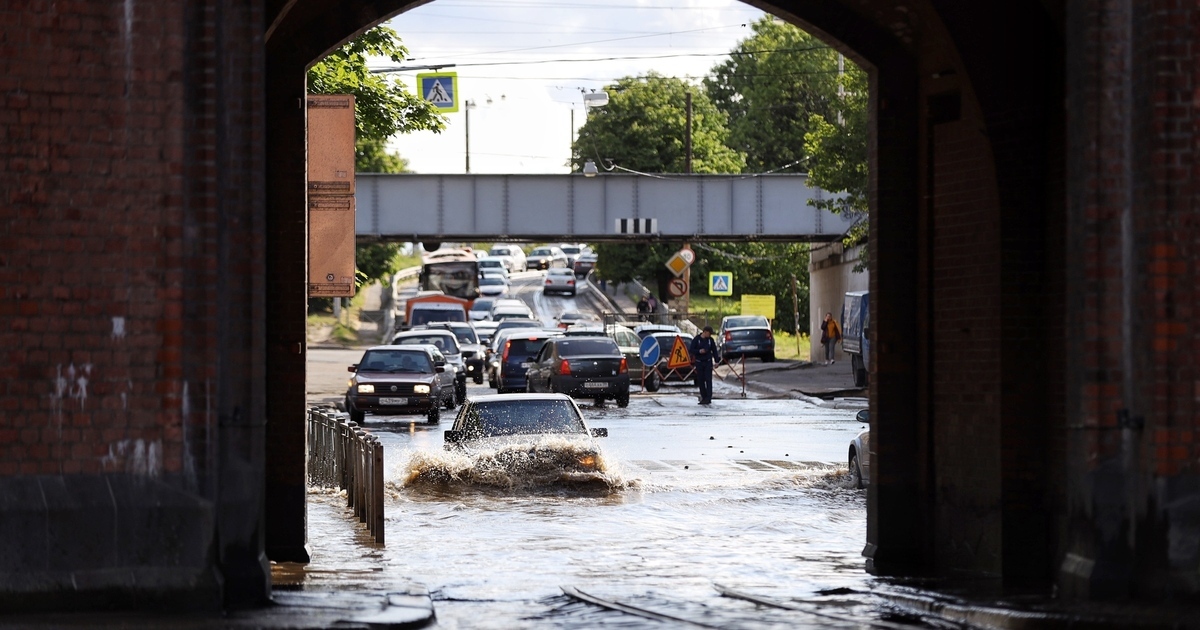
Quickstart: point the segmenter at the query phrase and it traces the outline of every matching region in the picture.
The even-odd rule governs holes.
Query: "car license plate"
[[[756,345],[746,345],[741,348],[744,350],[758,350],[760,346]]]
[[[380,404],[385,405],[408,405],[408,397],[382,397],[380,400]]]
[[[526,369],[531,367],[535,364],[531,362],[524,362],[520,364],[521,369],[522,368],[526,368]]]
[[[608,387],[608,384],[603,382],[588,382],[584,383],[584,388],[604,388]]]

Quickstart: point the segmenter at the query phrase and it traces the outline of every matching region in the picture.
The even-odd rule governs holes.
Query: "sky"
[[[765,14],[760,10],[733,0],[580,0],[572,3],[557,0],[437,0],[392,18],[387,24],[399,33],[410,54],[405,66],[454,64],[442,71],[458,73],[459,112],[447,114],[448,124],[443,133],[421,132],[395,137],[388,146],[409,161],[410,170],[420,173],[464,173],[467,153],[465,100],[477,104],[470,111],[470,172],[478,174],[525,173],[566,174],[574,132],[586,121],[582,92],[597,90],[623,76],[641,76],[652,70],[667,76],[702,78],[751,32],[750,25]],[[429,69],[391,73],[416,92],[416,75]],[[372,67],[395,67],[390,61]]]

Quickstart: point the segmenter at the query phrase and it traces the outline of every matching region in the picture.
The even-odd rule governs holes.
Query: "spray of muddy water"
[[[589,442],[554,436],[530,436],[527,440],[461,451],[412,451],[401,463],[397,483],[389,482],[389,488],[395,491],[405,489],[410,491],[460,489],[500,490],[509,492],[536,493],[575,490],[593,494],[609,494],[637,486],[637,481],[627,479],[619,466]]]

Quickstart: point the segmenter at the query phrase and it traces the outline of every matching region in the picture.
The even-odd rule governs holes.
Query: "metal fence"
[[[337,487],[346,491],[347,503],[361,523],[365,523],[377,543],[384,544],[384,476],[383,447],[377,438],[349,419],[347,414],[327,407],[311,407],[308,413],[308,447],[307,470],[310,484],[328,487]]]

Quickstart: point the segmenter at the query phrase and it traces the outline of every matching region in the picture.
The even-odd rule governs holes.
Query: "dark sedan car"
[[[775,362],[775,341],[770,324],[766,317],[754,315],[726,316],[722,321],[716,337],[721,359],[725,361],[734,361],[740,358],[758,357],[764,362]]]
[[[519,329],[504,339],[497,353],[499,357],[496,382],[497,380],[497,393],[514,392],[523,392],[527,390],[527,369],[531,366],[532,357],[536,356],[546,341],[559,333],[537,329],[530,329],[527,333],[523,329]]]
[[[630,377],[627,361],[614,340],[607,337],[575,336],[550,339],[546,342],[528,369],[529,392],[564,393],[573,397],[594,398],[596,405],[602,405],[605,399],[614,399],[621,408],[629,404]]]
[[[392,345],[419,345],[426,344],[434,346],[443,354],[447,363],[447,369],[453,369],[456,381],[456,401],[460,402],[466,398],[466,385],[467,373],[466,364],[456,334],[452,331],[444,329],[435,329],[422,326],[414,329],[396,334],[393,338]]]
[[[410,345],[406,346],[378,346],[367,349],[360,361],[347,369],[355,375],[350,379],[344,405],[353,420],[362,424],[368,411],[377,414],[400,414],[425,413],[430,424],[439,422],[441,405],[453,409],[455,402],[455,383],[453,374],[445,364],[444,358],[433,346]]]

